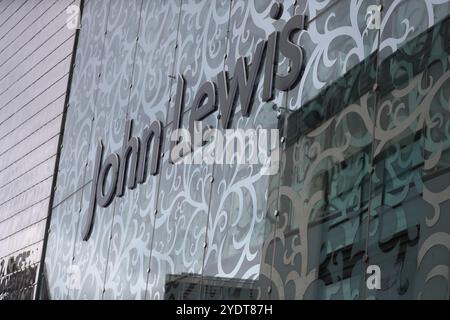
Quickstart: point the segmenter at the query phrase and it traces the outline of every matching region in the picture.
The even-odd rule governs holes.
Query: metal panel
[[[50,0],[19,1],[2,1],[0,7],[0,198],[0,264],[1,268],[0,299],[32,299],[34,295],[39,264],[41,258],[53,181],[64,104],[74,40],[75,30],[66,27],[67,14],[65,10],[70,3],[79,4],[78,0],[54,1]]]
[[[82,26],[78,43],[77,53],[71,85],[72,87],[67,113],[68,122],[66,122],[63,146],[70,146],[62,150],[59,164],[58,187],[54,196],[54,202],[55,206],[68,196],[83,186],[85,177],[85,169],[87,165],[87,156],[90,151],[91,134],[94,120],[94,113],[97,96],[97,90],[100,80],[98,76],[102,68],[106,22],[108,15],[109,1],[87,1],[84,5]]]

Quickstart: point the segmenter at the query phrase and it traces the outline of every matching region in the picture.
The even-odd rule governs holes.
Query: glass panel
[[[69,146],[61,151],[57,181],[58,188],[55,192],[54,203],[56,204],[84,185],[84,175],[87,162],[87,156],[90,151],[90,136],[92,129],[93,117],[96,106],[96,94],[99,80],[98,75],[101,71],[105,35],[104,32],[108,15],[109,1],[85,1],[82,16],[82,27],[79,32],[77,47],[69,100],[64,131],[63,146]]]
[[[88,241],[82,241],[82,231],[86,224],[87,214],[89,206],[92,183],[89,183],[81,190],[82,194],[80,215],[77,226],[74,251],[73,252],[73,263],[80,272],[79,285],[70,288],[68,299],[73,299],[77,300],[82,299],[102,299],[105,276],[107,266],[109,246],[111,239],[111,228],[113,220],[114,203],[107,208],[100,208],[98,205],[95,212],[94,222],[90,237]]]
[[[223,70],[227,39],[226,37],[229,18],[230,1],[226,0],[201,1],[201,0],[182,1],[180,24],[178,27],[177,48],[173,78],[182,73],[186,83],[186,90],[184,98],[184,111],[190,110],[196,94],[201,85],[207,81],[215,80],[218,73]],[[174,108],[169,108],[168,122],[173,121],[173,112]],[[172,69],[167,69],[167,72],[172,71]]]
[[[82,190],[70,197],[56,207],[53,208],[52,213],[49,234],[47,244],[44,269],[43,271],[41,291],[39,294],[41,299],[63,300],[68,298],[69,289],[76,289],[79,284],[80,274],[81,271],[78,265],[73,263],[73,257],[75,242],[77,238],[77,229],[81,202]]]
[[[303,14],[307,16],[309,20],[316,19],[318,16],[326,11],[330,10],[341,0],[311,0],[309,1],[295,1],[298,3],[295,5],[297,14]]]
[[[107,32],[105,36],[105,44],[99,83],[94,106],[95,119],[93,125],[93,129],[91,134],[85,183],[92,177],[97,143],[100,138],[104,141],[104,155],[106,156],[121,149],[123,140],[125,123],[130,95],[130,87],[133,75],[136,47],[136,40],[139,29],[139,19],[136,19],[141,8],[141,0],[126,1],[110,0],[107,22]]]
[[[286,158],[281,178],[279,213],[276,235],[275,264],[272,274],[273,289],[270,298],[295,299],[354,299],[359,297],[363,281],[361,277],[365,247],[369,183],[369,170],[371,154],[371,122],[368,109],[372,100],[372,93],[366,93],[358,102],[353,104],[340,113],[287,147],[285,154]]]
[[[226,162],[225,156],[221,162],[214,165],[214,177],[208,221],[207,243],[202,282],[202,299],[255,299],[262,295],[261,286],[267,286],[267,275],[260,282],[259,277],[261,268],[270,273],[270,259],[263,258],[261,247],[270,247],[270,239],[265,237],[273,233],[265,225],[265,220],[268,210],[269,184],[273,181],[263,157],[270,154],[270,149],[263,149],[263,146],[271,148],[272,128],[279,134],[275,137],[277,144],[281,135],[278,130],[279,121],[282,121],[285,110],[285,94],[277,91],[273,101],[266,103],[262,102],[263,76],[263,68],[261,68],[261,75],[254,92],[254,99],[251,106],[250,117],[243,117],[239,99],[236,103],[235,113],[232,117],[230,128],[236,130],[229,136],[219,120],[219,131],[224,137],[223,145],[216,141],[216,150],[226,150],[230,147],[234,148],[232,163]],[[245,56],[251,64],[259,41],[266,40],[271,32],[281,30],[293,11],[293,2],[284,1],[284,10],[279,21],[272,19],[269,12],[275,1],[234,1],[232,4],[229,31],[229,39],[225,67],[230,77],[234,75],[238,58]],[[280,57],[278,72],[285,72],[288,66],[288,60]],[[242,153],[238,153],[237,144],[242,146]],[[260,263],[264,259],[263,267]]]
[[[130,90],[130,99],[126,117],[134,120],[133,131],[132,135],[141,137],[145,127],[157,120],[164,122],[169,106],[169,99],[172,80],[169,76],[173,65],[175,49],[176,32],[179,10],[178,2],[150,1],[143,1],[140,10],[140,26],[138,33],[136,54],[133,60],[133,84]],[[152,246],[153,232],[155,228],[155,216],[154,211],[157,207],[160,175],[154,176],[148,176],[145,183],[134,190],[126,190],[123,198],[117,199],[112,230],[112,240],[109,254],[104,299],[145,299],[147,292],[147,284],[150,271],[150,261]],[[125,120],[125,115],[121,115],[120,119]]]
[[[130,104],[130,117],[138,121],[142,121],[148,118],[152,121],[157,120],[161,121],[165,126],[168,113],[168,102],[171,95],[171,90],[175,91],[172,77],[175,57],[177,36],[177,28],[179,19],[180,5],[180,1],[176,0],[165,1],[161,0],[155,1],[143,1],[143,5],[141,11],[141,23],[139,31],[139,38],[137,42],[136,56],[134,61],[135,65],[133,76],[133,86]]]
[[[170,140],[166,139],[159,186],[158,207],[156,214],[154,235],[152,242],[150,269],[146,299],[198,299],[200,295],[200,288],[205,239],[207,226],[208,208],[211,186],[212,166],[205,164],[184,164],[179,162],[174,164],[169,163],[170,149]],[[183,116],[183,127],[186,128],[188,124],[190,111]],[[217,119],[209,117],[209,124],[216,128]],[[165,131],[165,137],[170,137],[171,129]]]
[[[376,56],[378,30],[369,28],[366,15],[371,5],[376,5],[378,1],[368,1],[363,4],[342,0],[309,23],[308,31],[300,34],[299,40],[306,52],[306,62],[305,73],[298,87],[289,92],[288,107],[292,112],[287,117],[284,130],[287,139],[283,153],[280,177],[278,212],[274,242],[273,268],[270,276],[271,284],[268,290],[268,297],[275,299],[359,299],[364,295],[365,277],[364,279],[370,190],[370,171],[372,158],[373,118],[376,96],[373,91],[376,78]]]
[[[378,0],[372,0],[360,2],[349,0],[342,0],[331,6],[329,10],[324,10],[318,17],[308,22],[307,31],[301,33],[296,42],[302,46],[305,54],[305,67],[302,79],[294,89],[290,92],[288,105],[290,110],[297,110],[303,107],[306,103],[322,94],[326,88],[353,69],[377,50],[378,44],[378,30],[368,25],[367,15],[371,7],[378,4]]]
[[[112,227],[112,237],[108,259],[108,268],[106,278],[104,299],[145,299],[151,252],[151,245],[155,223],[155,216],[154,211],[157,207],[160,175],[154,176],[148,175],[144,183],[139,185],[133,190],[126,188],[123,198],[117,198],[114,213],[114,219]],[[138,114],[133,118],[132,136],[142,138],[144,129],[151,124],[151,119],[143,109],[137,109],[137,105],[130,105],[131,112]],[[154,154],[154,141],[148,155]],[[129,171],[126,175],[127,183],[130,176]],[[141,149],[144,143],[141,138]],[[129,103],[134,104],[135,99]],[[133,95],[135,90],[133,87]]]
[[[104,299],[144,299],[146,290],[148,269],[151,253],[151,241],[153,233],[155,219],[154,211],[156,207],[158,177],[149,176],[144,184],[139,186],[134,190],[126,190],[123,198],[116,199],[116,204],[112,229],[112,238],[108,258],[107,274],[106,274]]]
[[[370,290],[367,295],[370,298],[385,299],[448,299],[448,265],[450,261],[447,248],[450,243],[448,237],[448,218],[439,214],[449,206],[450,195],[444,191],[448,188],[448,165],[446,161],[449,141],[448,135],[444,134],[448,127],[448,74],[449,64],[447,48],[450,19],[446,20],[412,39],[383,62],[380,69],[383,79],[380,83],[380,100],[376,115],[376,141],[374,169],[372,180],[373,190],[370,226],[370,237],[368,245],[370,264],[379,266],[381,273],[381,290]]]
[[[396,1],[386,0],[381,0],[383,7],[383,20],[381,30],[380,58],[383,60],[400,48],[410,40],[414,38],[421,33],[431,27],[450,14],[450,3],[446,1],[403,0]]]
[[[102,71],[96,99],[94,127],[91,138],[89,158],[85,180],[91,179],[97,142],[99,138],[103,140],[104,147],[103,154],[105,159],[113,152],[120,153],[123,142],[125,121],[127,113],[130,94],[130,86],[133,73],[136,48],[136,40],[139,29],[139,19],[136,19],[141,9],[142,0],[127,1],[110,0],[108,15]],[[116,198],[107,208],[96,207],[96,219],[103,220],[95,223],[91,237],[88,241],[81,241],[81,234],[77,246],[76,262],[80,260],[81,269],[83,273],[81,291],[73,290],[76,298],[102,298],[106,292],[105,281],[110,281],[108,285],[112,286],[112,279],[106,277],[107,263],[110,256],[111,242],[121,236],[112,234],[113,228],[121,225],[120,221],[114,223],[115,213],[122,210],[124,202]],[[89,203],[88,198],[86,204],[82,206],[84,221]],[[110,277],[116,276],[114,270],[110,270]],[[83,201],[87,200],[84,192],[83,192]],[[84,226],[84,224],[80,226],[79,234]],[[88,193],[87,198],[91,195],[89,189]],[[96,264],[93,260],[99,262],[103,263]],[[97,261],[98,256],[103,258]],[[117,250],[112,253],[117,254]]]

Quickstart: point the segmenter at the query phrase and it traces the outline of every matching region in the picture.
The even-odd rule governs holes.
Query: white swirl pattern
[[[298,86],[286,94],[278,93],[274,102],[288,115],[316,97],[324,89],[378,50],[381,58],[387,57],[415,36],[432,26],[450,13],[450,0],[381,1],[384,6],[381,31],[367,30],[365,18],[368,6],[381,2],[376,0],[283,1],[285,9],[280,21],[275,21],[268,16],[273,0],[161,1],[105,1],[89,0],[85,4],[64,139],[63,148],[46,263],[51,298],[137,298],[162,299],[168,296],[167,279],[175,275],[199,280],[175,297],[206,298],[203,285],[209,278],[251,280],[261,289],[259,297],[283,298],[334,297],[354,298],[367,297],[360,288],[364,248],[360,236],[368,228],[375,239],[383,222],[372,219],[369,224],[360,223],[353,215],[364,200],[364,184],[368,176],[370,154],[364,154],[342,171],[342,181],[333,181],[331,188],[347,186],[348,197],[333,200],[332,206],[350,221],[327,234],[320,231],[320,224],[311,230],[308,222],[321,219],[325,196],[317,177],[319,172],[337,162],[357,156],[374,139],[376,143],[375,155],[381,154],[413,123],[426,124],[428,142],[426,166],[430,170],[438,165],[449,140],[447,131],[444,138],[436,138],[435,131],[446,126],[444,118],[439,119],[432,115],[429,100],[440,99],[448,105],[449,98],[442,90],[447,78],[445,73],[423,86],[429,75],[425,72],[410,82],[410,86],[393,92],[380,107],[374,121],[372,96],[366,95],[347,107],[343,112],[300,140],[292,150],[283,155],[283,171],[291,178],[261,176],[259,166],[174,166],[169,164],[167,140],[160,176],[148,178],[145,185],[127,193],[106,209],[98,209],[91,238],[87,243],[80,240],[80,230],[88,206],[95,142],[101,137],[106,144],[106,154],[120,150],[125,118],[135,119],[134,133],[138,134],[152,120],[161,120],[166,126],[165,138],[170,134],[177,73],[184,74],[187,86],[184,122],[188,121],[190,105],[199,86],[223,69],[233,71],[236,59],[241,56],[251,56],[258,41],[281,28],[294,12],[307,14],[312,23],[296,39],[304,48],[306,55],[304,75]],[[426,275],[418,277],[415,297],[426,297],[429,293],[426,284],[445,274],[445,260],[439,268],[426,253],[436,246],[448,248],[444,236],[427,241],[425,230],[418,244],[421,252],[417,268]],[[271,104],[261,103],[261,84],[258,89],[250,118],[241,118],[238,104],[233,128],[276,128],[279,122]],[[423,217],[431,237],[435,228],[442,228],[442,213],[450,197],[448,189],[436,191],[435,186],[424,184],[423,199],[434,208],[433,214]],[[63,272],[73,263],[81,267],[81,289],[67,290]],[[404,105],[397,102],[411,97],[413,91],[422,94],[423,103],[408,114],[410,122],[404,116]],[[287,202],[291,209],[282,210],[276,221],[266,215]],[[407,232],[401,245],[413,246],[417,238],[412,230]],[[345,261],[355,261],[350,276],[344,275]],[[398,251],[385,253],[394,263]],[[287,68],[289,62],[281,60],[280,73]],[[398,185],[406,195],[408,189],[404,181]],[[331,131],[335,137],[330,141],[323,140]],[[329,254],[334,250],[340,251],[327,258],[318,254]],[[321,267],[323,260],[329,259],[328,268]],[[217,118],[207,120],[217,127]],[[286,237],[295,224],[297,231]],[[405,218],[403,212],[396,223]],[[385,123],[385,113],[391,118]]]

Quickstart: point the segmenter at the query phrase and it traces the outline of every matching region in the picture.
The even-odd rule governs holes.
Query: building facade
[[[79,299],[449,299],[450,125],[450,0],[329,0],[325,1],[225,0],[210,1],[190,0],[87,0],[79,2],[1,0],[0,5],[0,119],[0,198],[0,254],[0,298]],[[187,163],[173,160],[174,143],[169,139],[177,128],[207,128],[226,134],[254,129],[279,133],[279,148],[270,151],[279,155],[277,170],[268,174],[264,163]],[[68,5],[80,8],[81,23],[72,29]],[[369,287],[367,280],[373,267],[380,272],[379,288]],[[264,154],[260,146],[244,140],[244,151]],[[51,13],[57,26],[46,28],[41,17]],[[217,138],[200,145],[192,154],[219,144]],[[48,155],[34,149],[49,141]],[[42,118],[27,110],[27,105],[42,111]],[[27,16],[36,16],[36,26]]]
[[[50,207],[55,174],[55,166],[58,160],[58,145],[62,139],[61,133],[66,97],[70,83],[70,69],[75,37],[75,30],[66,27],[67,14],[65,9],[71,4],[79,4],[78,1],[67,1],[7,0],[0,2],[0,299],[28,299],[34,296],[40,264],[42,260]]]

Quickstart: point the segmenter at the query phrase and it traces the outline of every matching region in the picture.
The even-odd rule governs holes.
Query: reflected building
[[[258,297],[258,285],[256,280],[235,279],[214,277],[203,277],[197,274],[181,274],[179,275],[167,275],[165,285],[165,300],[196,300],[200,299],[215,300],[241,300],[239,299],[253,300]]]

